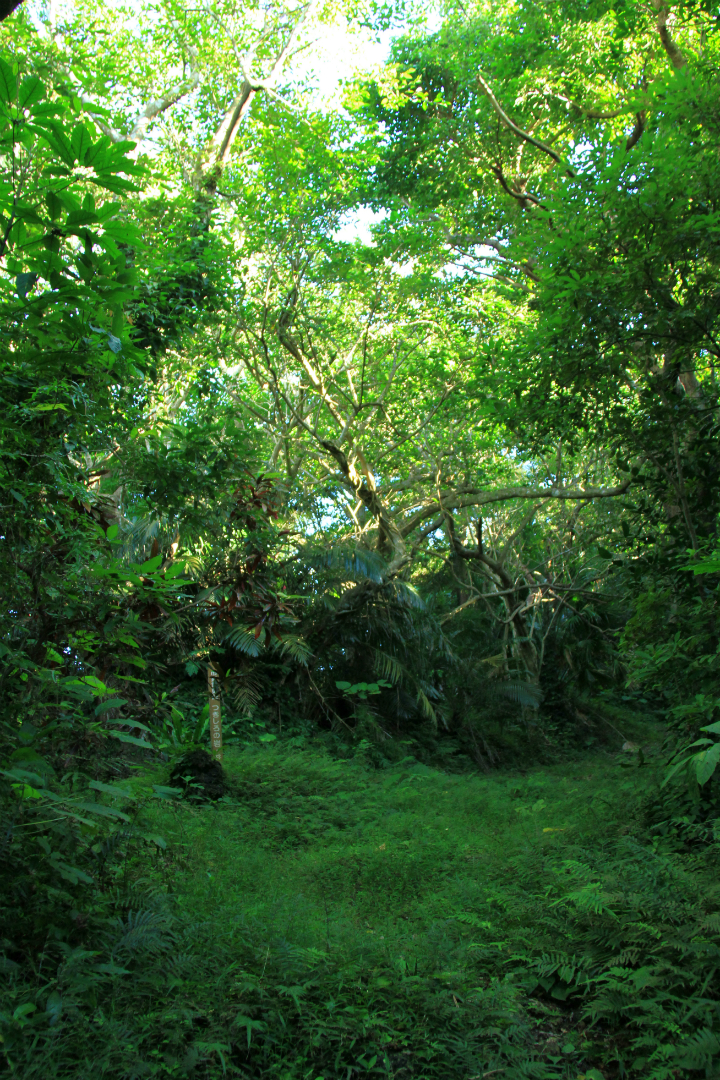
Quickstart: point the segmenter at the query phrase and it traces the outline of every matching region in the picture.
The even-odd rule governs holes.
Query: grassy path
[[[621,772],[617,758],[603,755],[553,768],[540,768],[525,775],[453,776],[419,765],[379,772],[310,752],[263,749],[227,753],[225,767],[237,786],[237,803],[156,813],[156,824],[176,851],[185,851],[181,902],[200,911],[211,901],[213,910],[232,920],[240,912],[304,947],[325,950],[335,942],[363,944],[369,934],[385,940],[388,951],[411,947],[418,936],[463,913],[491,907],[500,912],[517,893],[517,874],[529,865],[541,876],[548,865],[576,856],[579,849],[629,832],[639,791],[637,771]],[[494,925],[501,932],[507,920],[496,916]]]
[[[163,805],[153,811],[152,827],[168,838],[168,856],[153,870],[152,881],[170,894],[191,964],[176,975],[189,1026],[207,1029],[197,1075],[319,1080],[377,1075],[403,1080],[475,1080],[493,1075],[596,1080],[625,1076],[674,1078],[713,1058],[712,1049],[691,1042],[716,1021],[716,1005],[709,999],[688,1017],[687,1001],[697,990],[710,945],[706,930],[713,906],[706,866],[660,850],[640,821],[639,802],[655,781],[652,770],[622,769],[628,755],[595,754],[579,761],[517,774],[449,775],[412,762],[381,772],[331,758],[319,750],[264,747],[226,753],[226,769],[237,787],[234,797],[213,806]],[[163,1030],[179,1022],[176,1006],[151,1020]]]

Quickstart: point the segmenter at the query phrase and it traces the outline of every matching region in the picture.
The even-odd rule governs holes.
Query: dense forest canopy
[[[720,477],[717,364],[720,360],[720,11],[708,0],[578,0],[422,5],[219,0],[118,3],[27,1],[0,24],[0,506],[0,658],[4,885],[2,943],[21,1013],[8,1013],[4,1055],[11,1074],[30,1076],[31,1039],[52,1045],[55,1001],[38,973],[81,947],[92,951],[119,910],[120,866],[166,844],[127,813],[128,780],[208,743],[207,668],[219,673],[226,747],[318,739],[331,755],[385,769],[412,758],[456,774],[556,762],[619,737],[640,714],[667,734],[666,759],[675,771],[651,811],[690,844],[706,844],[719,809],[720,691],[718,624]],[[90,1071],[63,1057],[56,1076],[224,1075],[225,1058],[211,1049],[188,1072]],[[606,1075],[684,1076],[686,1044],[657,1060],[644,1051]],[[716,969],[707,959],[707,983],[681,1038],[701,1038]],[[134,790],[133,800],[175,798],[167,781]],[[710,1077],[720,1049],[716,1036],[695,1049]],[[245,1064],[236,1075],[281,1076],[278,1065]],[[356,64],[354,56],[388,45],[385,63]],[[329,39],[349,55],[328,61]]]

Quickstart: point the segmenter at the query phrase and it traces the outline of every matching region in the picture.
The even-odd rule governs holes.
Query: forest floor
[[[381,771],[359,760],[338,761],[320,747],[277,744],[226,750],[224,766],[235,787],[232,795],[213,805],[160,803],[144,816],[168,843],[151,870],[146,864],[136,886],[154,893],[173,911],[179,960],[171,966],[172,993],[147,1012],[155,1050],[169,1064],[191,1045],[201,1076],[239,1075],[287,1080],[336,1080],[370,1075],[468,1080],[495,1075],[599,1080],[625,1075],[678,1076],[678,1050],[658,1027],[677,988],[665,987],[653,966],[679,965],[679,957],[661,956],[667,923],[699,920],[709,868],[662,849],[643,821],[642,807],[659,781],[658,751],[645,729],[646,768],[628,753],[601,751],[561,764],[493,774],[449,774],[411,760]]]

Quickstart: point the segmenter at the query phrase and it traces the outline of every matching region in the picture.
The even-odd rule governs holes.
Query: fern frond
[[[258,704],[262,696],[260,684],[245,673],[242,673],[241,677],[233,680],[233,686],[232,693],[233,699],[239,711],[249,716]]]
[[[398,579],[392,582],[392,587],[394,590],[398,601],[418,610],[425,610],[425,604],[417,589],[409,583]]]
[[[716,1034],[708,1028],[704,1028],[689,1038],[685,1045],[678,1049],[678,1055],[681,1059],[680,1063],[683,1068],[697,1070],[706,1069],[711,1066],[713,1057],[720,1052],[720,1040]]]
[[[113,959],[119,951],[155,953],[171,950],[175,938],[169,931],[167,920],[158,913],[148,909],[135,912],[128,912],[126,924],[122,919],[118,919],[116,925],[119,932],[112,951]]]
[[[471,927],[481,929],[492,929],[492,923],[486,920],[481,919],[476,915],[470,912],[462,911],[454,915],[455,920]]]
[[[228,644],[237,649],[246,655],[253,657],[259,656],[262,650],[262,647],[259,640],[255,638],[254,631],[250,628],[242,626],[238,626],[229,630],[224,639]]]
[[[342,572],[347,579],[354,580],[368,580],[381,585],[387,564],[380,554],[369,549],[355,547],[351,550],[338,544],[322,555],[308,558],[308,564],[319,569],[324,568]]]
[[[282,638],[282,640],[275,643],[275,647],[284,655],[303,666],[307,665],[313,654],[311,648],[305,640],[297,635],[288,634]]]
[[[403,666],[395,656],[376,647],[371,647],[371,651],[373,656],[373,667],[376,674],[381,678],[391,682],[395,685],[400,684],[406,672]]]

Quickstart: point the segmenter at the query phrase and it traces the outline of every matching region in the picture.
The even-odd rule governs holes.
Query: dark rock
[[[220,799],[226,792],[228,785],[221,765],[205,749],[195,749],[183,755],[172,769],[171,776],[172,785],[183,790],[185,798],[191,801],[212,801]]]

